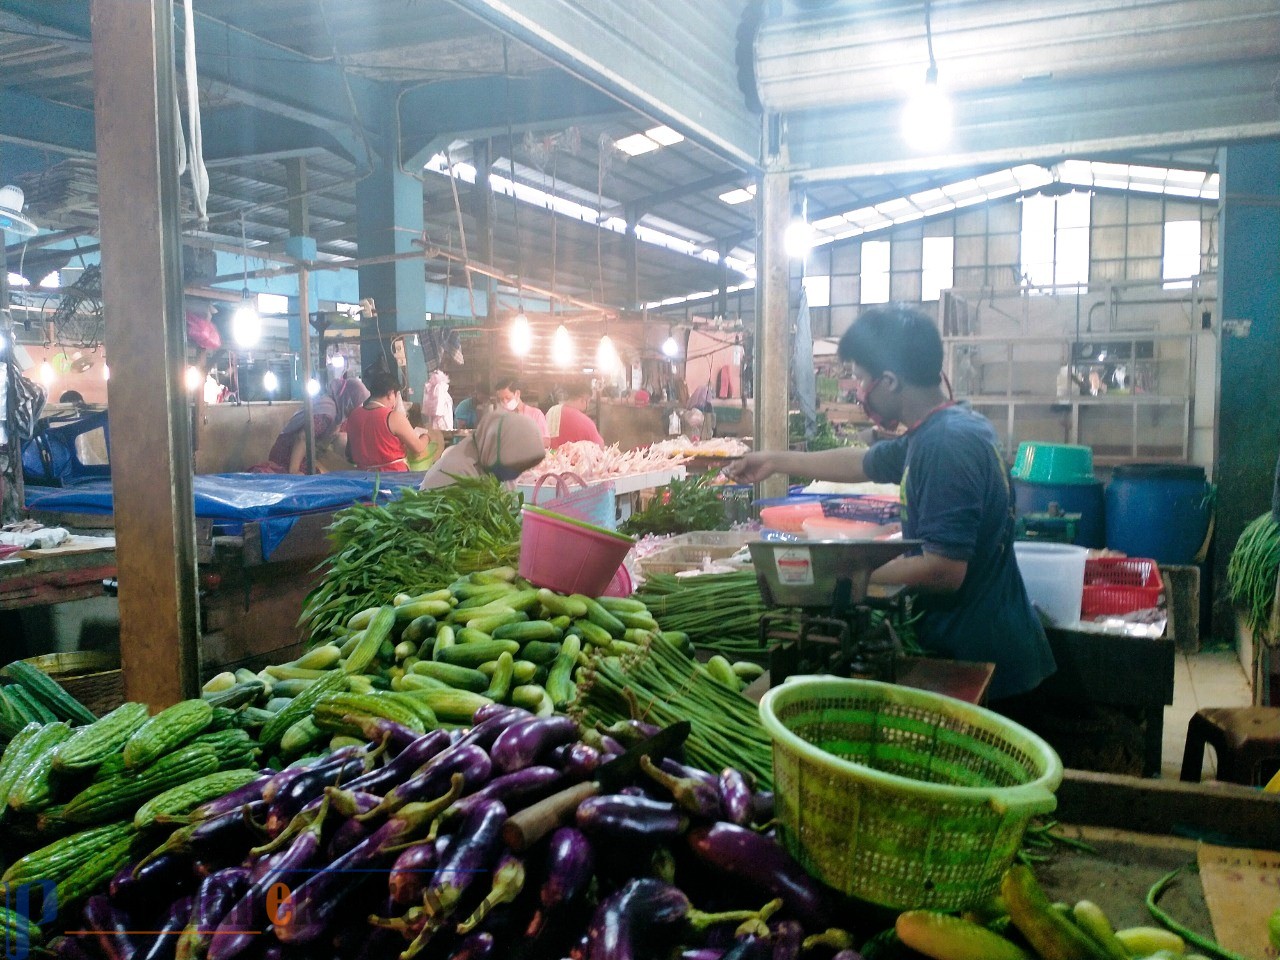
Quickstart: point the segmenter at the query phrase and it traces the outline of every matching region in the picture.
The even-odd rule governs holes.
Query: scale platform
[[[826,611],[838,617],[866,598],[871,572],[889,561],[920,546],[921,540],[818,540],[783,542],[754,541],[747,544],[757,576],[757,580],[765,605],[771,607],[792,607],[812,611]]]

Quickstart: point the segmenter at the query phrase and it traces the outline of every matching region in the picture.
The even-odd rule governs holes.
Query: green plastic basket
[[[839,892],[897,910],[924,908],[955,910],[973,906],[995,894],[1020,845],[1029,819],[1056,808],[1055,791],[1062,778],[1062,763],[1053,749],[1036,735],[994,713],[953,698],[880,682],[826,677],[800,677],[768,692],[760,703],[761,719],[773,740],[776,807],[783,844],[810,873]]]

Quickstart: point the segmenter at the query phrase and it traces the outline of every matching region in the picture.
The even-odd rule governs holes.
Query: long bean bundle
[[[693,727],[684,749],[687,759],[693,765],[716,774],[728,766],[753,774],[763,789],[772,784],[772,746],[754,704],[712,677],[704,667],[655,633],[641,645],[641,652],[624,657],[599,657],[580,672],[578,710],[584,723],[606,725],[637,718],[663,727],[687,718]]]
[[[1243,531],[1232,553],[1227,570],[1227,579],[1231,600],[1242,609],[1250,627],[1256,630],[1268,624],[1275,595],[1278,572],[1280,568],[1280,529],[1269,511],[1255,519]]]
[[[307,598],[298,624],[306,626],[313,640],[326,639],[332,628],[346,623],[354,613],[371,606],[390,602],[397,593],[418,593],[445,586],[462,575],[512,562],[519,556],[519,499],[491,477],[476,479],[464,478],[447,487],[426,491],[403,489],[395,500],[382,504],[361,504],[337,512],[328,533],[335,550],[323,563],[324,577]]]
[[[648,579],[636,595],[649,609],[665,630],[684,632],[697,647],[736,657],[762,655],[758,634],[760,617],[766,610],[753,571],[685,577],[661,573]]]

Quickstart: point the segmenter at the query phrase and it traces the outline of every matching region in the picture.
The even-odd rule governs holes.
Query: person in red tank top
[[[348,415],[346,425],[348,458],[361,470],[408,471],[407,457],[418,458],[426,452],[426,442],[419,437],[410,425],[406,414],[397,408],[396,401],[401,389],[398,377],[383,367],[366,372],[363,379],[371,394],[367,401]]]
[[[593,391],[589,380],[571,382],[566,389],[563,402],[552,407],[547,415],[548,432],[551,438],[550,447],[555,449],[568,442],[587,441],[603,446],[603,440],[595,424],[585,412]]]

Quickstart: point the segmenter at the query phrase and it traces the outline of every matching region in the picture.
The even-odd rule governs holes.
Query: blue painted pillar
[[[422,234],[424,225],[422,181],[400,169],[396,148],[384,150],[373,173],[356,185],[358,258],[363,259],[422,250],[412,242]],[[384,358],[388,367],[395,369],[391,340],[397,331],[421,330],[425,325],[426,293],[424,262],[420,256],[359,267],[359,297],[375,299],[377,318],[363,321],[361,331],[361,369]],[[404,343],[412,401],[420,401],[426,373],[421,353],[409,335]]]
[[[1234,630],[1224,598],[1225,572],[1229,555],[1245,525],[1270,508],[1273,476],[1280,447],[1280,379],[1277,374],[1280,351],[1280,141],[1227,147],[1222,153],[1218,285],[1221,339],[1218,450],[1216,481],[1218,485],[1215,561],[1216,634],[1229,637]]]

